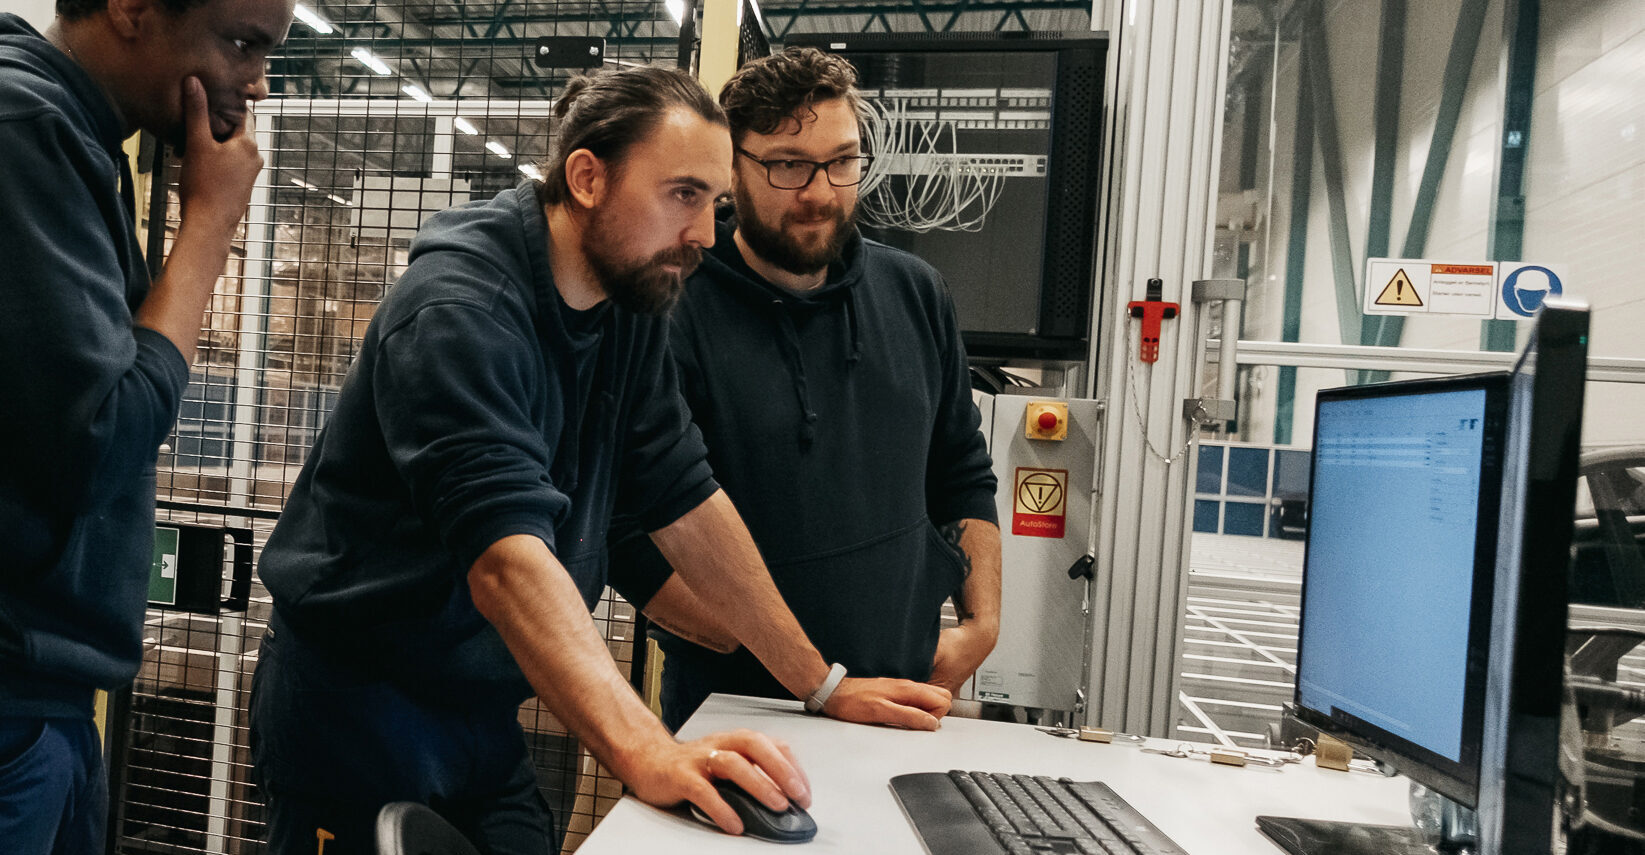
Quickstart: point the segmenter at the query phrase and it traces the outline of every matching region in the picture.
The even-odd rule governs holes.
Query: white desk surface
[[[1136,746],[1090,743],[1047,735],[1030,726],[947,717],[935,734],[850,724],[804,714],[799,702],[715,695],[693,716],[679,734],[687,739],[736,728],[752,728],[788,742],[807,774],[813,790],[811,813],[820,830],[813,842],[792,850],[725,834],[695,822],[682,810],[663,812],[627,795],[578,849],[579,855],[606,855],[666,851],[673,855],[749,852],[819,855],[826,853],[923,853],[923,848],[889,788],[889,778],[902,773],[960,769],[1045,775],[1104,781],[1191,855],[1273,855],[1282,852],[1255,829],[1254,816],[1262,814],[1407,826],[1407,779],[1316,769],[1310,761],[1280,768],[1215,766],[1202,757],[1181,759],[1143,752]],[[1170,747],[1176,743],[1151,739],[1151,745]]]

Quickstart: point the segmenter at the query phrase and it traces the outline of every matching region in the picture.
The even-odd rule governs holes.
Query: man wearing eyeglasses
[[[743,67],[721,91],[734,145],[735,216],[719,222],[718,239],[689,281],[670,333],[683,391],[707,442],[711,466],[752,532],[780,592],[819,652],[854,676],[895,676],[958,690],[988,655],[998,637],[1000,544],[994,502],[996,483],[970,392],[967,363],[949,293],[936,270],[912,255],[863,238],[854,224],[858,187],[872,158],[862,150],[855,71],[841,58],[807,48],[792,49]],[[665,654],[662,700],[665,725],[677,729],[711,692],[786,697],[788,693],[714,618],[643,536],[619,542],[612,563],[635,578],[626,591],[655,593],[645,605]],[[953,596],[960,625],[940,629],[941,605]]]

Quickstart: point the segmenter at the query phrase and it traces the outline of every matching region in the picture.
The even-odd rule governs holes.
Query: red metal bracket
[[[1147,285],[1147,299],[1140,301],[1131,301],[1128,305],[1131,317],[1142,320],[1141,340],[1139,344],[1139,358],[1142,362],[1153,363],[1158,360],[1162,321],[1177,318],[1180,307],[1177,303],[1163,301],[1163,283],[1161,279],[1150,278]]]

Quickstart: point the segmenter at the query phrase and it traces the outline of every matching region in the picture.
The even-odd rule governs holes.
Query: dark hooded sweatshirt
[[[532,692],[500,637],[471,601],[466,572],[488,546],[516,533],[540,537],[565,566],[591,608],[605,584],[607,525],[617,502],[649,531],[674,522],[717,490],[666,354],[666,321],[605,304],[580,312],[565,306],[551,277],[545,216],[529,182],[494,199],[449,209],[428,219],[413,243],[409,266],[372,319],[329,422],[312,451],[261,557],[260,574],[274,600],[277,623],[308,647],[347,659],[438,701],[467,704],[484,698],[516,704]]]
[[[133,327],[133,315],[149,291],[149,279],[135,235],[129,169],[120,145],[126,131],[111,105],[86,73],[15,15],[0,16],[0,260],[0,545],[0,715],[91,717],[93,690],[129,684],[140,665],[144,608],[154,539],[156,455],[175,418],[189,369],[177,348],[160,333]]]
[[[963,565],[933,526],[963,519],[996,520],[994,477],[970,391],[967,363],[950,295],[936,270],[910,254],[854,235],[818,290],[795,294],[766,281],[745,263],[733,239],[734,222],[725,221],[673,317],[671,350],[680,368],[682,388],[709,449],[709,461],[758,545],[785,600],[825,659],[842,663],[855,675],[928,679],[944,600],[962,586]],[[707,669],[725,676],[722,690],[777,696],[789,695],[746,650],[726,656],[662,633],[667,668]],[[644,538],[627,538],[614,557],[618,572],[637,577],[628,590],[656,590],[669,568]]]

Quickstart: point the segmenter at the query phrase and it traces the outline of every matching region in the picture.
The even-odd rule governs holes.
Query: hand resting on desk
[[[938,686],[890,678],[845,678],[832,694],[823,709],[823,713],[832,718],[858,723],[883,724],[914,730],[934,731],[940,727],[939,719],[947,713],[952,703],[952,694],[947,690]]]
[[[786,743],[750,730],[735,730],[672,745],[633,764],[622,777],[636,797],[655,806],[669,808],[690,801],[726,833],[741,834],[744,830],[742,821],[713,785],[716,780],[730,780],[775,812],[786,810],[791,799],[803,808],[811,806],[810,784]]]

